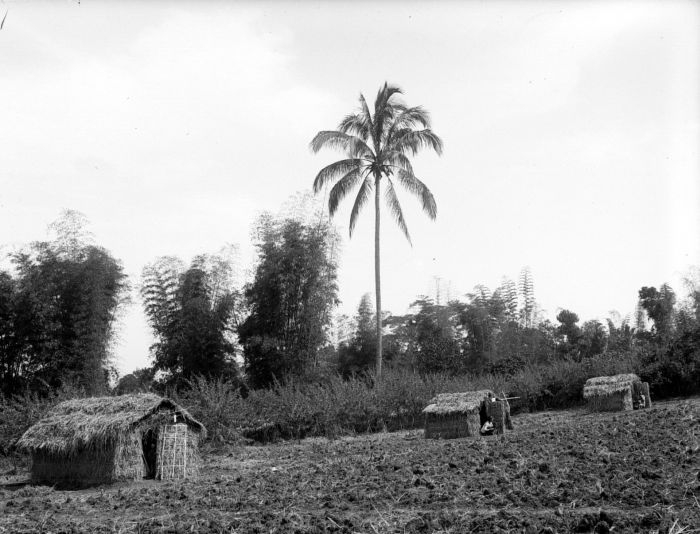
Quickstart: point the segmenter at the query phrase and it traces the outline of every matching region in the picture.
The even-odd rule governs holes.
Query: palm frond
[[[314,193],[320,192],[326,184],[333,181],[339,177],[344,176],[352,170],[359,168],[362,164],[362,160],[358,159],[345,159],[333,163],[323,168],[317,175],[313,184],[313,189]]]
[[[313,139],[310,144],[310,147],[313,152],[317,152],[324,147],[344,150],[350,157],[355,158],[362,157],[373,153],[363,140],[356,136],[337,131],[320,131]]]
[[[437,208],[435,200],[431,192],[426,185],[422,182],[414,175],[402,169],[398,169],[396,175],[402,186],[414,195],[418,197],[421,202],[422,207],[424,211],[430,218],[434,220],[437,214]]]
[[[419,126],[425,129],[430,129],[430,119],[429,112],[421,106],[419,106],[408,108],[397,104],[395,107],[399,112],[392,124],[387,135],[387,142],[390,143],[392,138],[396,132],[406,129],[412,129]]]
[[[414,155],[423,148],[432,148],[437,154],[441,155],[443,148],[442,140],[430,129],[418,130],[413,130],[405,128],[398,131],[394,134],[391,144],[390,143],[391,150],[397,150],[403,152],[409,151]]]
[[[370,176],[366,176],[358,192],[352,209],[350,218],[349,235],[352,237],[359,213],[369,198],[373,190],[374,186],[371,174]]]
[[[385,194],[385,199],[394,219],[411,246],[412,246],[412,242],[402,210],[391,179],[387,179],[387,186]]]
[[[397,94],[403,94],[403,92],[398,86],[390,85],[386,81],[384,85],[378,92],[375,101],[375,113],[381,110],[387,106],[391,97]]]
[[[355,113],[346,116],[338,126],[338,131],[363,138],[365,139],[369,137],[369,129],[366,121],[362,115]]]
[[[399,101],[390,101],[394,95],[402,94],[402,90],[396,86],[390,86],[385,81],[385,85],[379,90],[375,102],[373,133],[375,140],[381,140],[386,139],[386,135],[391,125],[393,118],[406,107]]]
[[[412,175],[414,174],[411,162],[406,155],[401,152],[395,150],[389,152],[384,155],[384,160],[396,169],[402,169],[408,173]]]
[[[339,204],[357,184],[362,177],[361,169],[358,165],[350,170],[334,185],[329,194],[329,199],[328,203],[330,216],[333,216],[337,210]]]

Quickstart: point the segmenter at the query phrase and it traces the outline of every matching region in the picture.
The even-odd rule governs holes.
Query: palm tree
[[[349,230],[351,238],[360,211],[374,192],[375,210],[375,272],[377,351],[377,376],[382,375],[382,330],[380,256],[380,189],[384,178],[384,197],[390,211],[399,227],[410,243],[410,237],[402,209],[396,194],[395,181],[420,199],[423,210],[431,219],[435,219],[437,212],[435,200],[428,187],[415,176],[408,155],[414,155],[423,148],[433,148],[438,154],[442,154],[442,141],[430,128],[430,119],[427,111],[421,107],[408,107],[397,98],[403,92],[397,87],[386,84],[378,91],[372,115],[363,94],[359,98],[360,106],[359,110],[345,117],[335,131],[320,131],[309,144],[314,153],[325,147],[339,149],[345,152],[347,158],[328,165],[319,172],[313,184],[314,193],[319,193],[327,184],[334,183],[328,199],[329,213],[333,216],[342,200],[359,184],[359,188],[351,212]]]

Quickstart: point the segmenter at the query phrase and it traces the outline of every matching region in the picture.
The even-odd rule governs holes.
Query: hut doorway
[[[149,429],[142,435],[142,442],[144,465],[144,478],[152,479],[156,477],[157,459],[157,452],[158,436],[155,429]]]

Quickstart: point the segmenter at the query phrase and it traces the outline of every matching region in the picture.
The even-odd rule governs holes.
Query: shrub
[[[209,440],[232,442],[238,441],[240,437],[237,427],[240,415],[244,408],[244,403],[237,385],[222,378],[214,379],[209,379],[199,376],[187,382],[188,388],[174,395],[176,401],[186,407],[196,419],[203,423],[207,429]]]
[[[26,430],[40,419],[55,405],[67,399],[84,397],[85,393],[83,389],[66,386],[48,395],[41,395],[35,392],[26,391],[21,395],[16,395],[9,397],[0,396],[0,453],[6,455],[14,451],[14,444]]]

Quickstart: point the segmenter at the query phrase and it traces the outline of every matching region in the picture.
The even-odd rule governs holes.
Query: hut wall
[[[632,402],[632,387],[605,395],[596,395],[589,397],[587,402],[589,410],[598,412],[607,411],[625,411],[633,409]]]
[[[141,435],[133,432],[121,439],[114,453],[114,468],[112,478],[113,481],[127,480],[141,480],[147,473],[147,467],[144,460]]]
[[[425,423],[425,437],[434,439],[441,438],[445,439],[458,438],[472,436],[479,436],[480,424],[479,412],[473,413],[452,413],[440,414],[430,413],[426,414]]]
[[[643,392],[644,396],[645,394],[646,404],[645,408],[651,408],[652,404],[649,387],[649,383],[648,382],[644,382],[643,384],[642,382]]]
[[[511,417],[510,406],[509,402],[506,400],[502,402],[504,402],[505,414],[505,428],[508,430],[512,430],[514,429]]]
[[[60,487],[84,487],[109,483],[121,480],[136,480],[143,477],[144,469],[141,451],[141,442],[138,435],[131,433],[112,447],[101,449],[94,449],[90,448],[66,454],[47,453],[42,451],[35,451],[32,455],[32,463],[31,478],[34,483],[56,485]]]
[[[188,478],[195,478],[199,472],[200,459],[198,446],[199,438],[198,434],[190,429],[187,424],[173,424],[161,427],[158,433],[156,478],[162,480]]]
[[[489,409],[487,410],[492,418],[492,422],[494,427],[494,434],[504,434],[506,423],[506,411],[505,402],[500,401],[492,402],[487,401],[485,405],[489,405]]]
[[[49,484],[64,487],[82,487],[106,484],[120,480],[137,480],[143,477],[144,469],[141,451],[141,441],[136,434],[131,434],[120,441],[113,447],[102,449],[87,449],[66,454],[47,453],[42,451],[35,451],[32,455],[32,482],[39,484]]]
[[[92,450],[86,450],[71,454],[59,454],[37,451],[32,454],[32,463],[31,478],[33,483],[56,485],[60,487],[82,487],[110,482],[114,463],[114,457],[113,450],[96,451]]]

